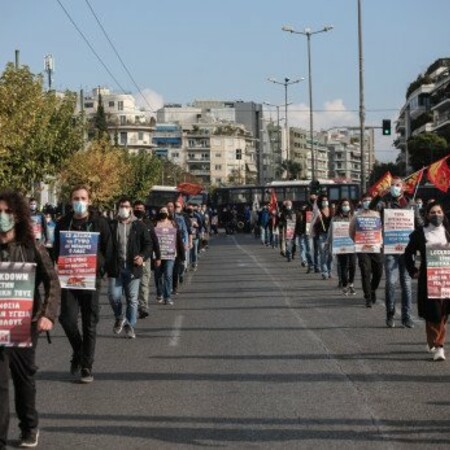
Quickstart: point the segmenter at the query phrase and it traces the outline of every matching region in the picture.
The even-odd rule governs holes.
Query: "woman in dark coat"
[[[447,328],[447,322],[450,311],[450,299],[432,299],[428,298],[427,278],[427,258],[426,252],[427,248],[440,247],[446,247],[450,249],[450,228],[442,207],[440,203],[434,202],[427,205],[424,224],[424,227],[416,229],[410,236],[410,241],[405,251],[405,259],[406,267],[411,277],[418,279],[418,313],[426,322],[426,330],[428,346],[429,351],[433,353],[433,360],[438,361],[445,360],[444,346]],[[421,264],[419,270],[415,265],[415,255],[419,251]]]

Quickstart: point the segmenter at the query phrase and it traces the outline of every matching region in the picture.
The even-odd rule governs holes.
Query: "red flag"
[[[428,178],[430,182],[434,184],[437,188],[443,192],[447,192],[450,185],[450,169],[447,164],[447,160],[450,155],[432,164],[428,168]]]
[[[189,195],[197,195],[201,193],[204,189],[202,185],[194,183],[190,183],[184,182],[186,183],[181,183],[177,185],[177,190],[181,193]]]
[[[270,213],[276,213],[276,212],[278,209],[278,201],[274,189],[271,189],[270,197],[269,210]]]
[[[371,196],[375,197],[376,196],[381,195],[389,189],[391,185],[392,180],[392,176],[390,172],[388,171],[371,187],[369,188],[368,192]]]
[[[415,194],[416,188],[420,183],[422,179],[425,168],[422,169],[412,174],[403,180],[404,182],[404,192],[408,194],[413,195]]]
[[[176,202],[180,204],[183,209],[184,206],[184,202],[182,194],[180,193],[176,201]]]

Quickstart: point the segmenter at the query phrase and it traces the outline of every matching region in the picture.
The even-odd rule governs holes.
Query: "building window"
[[[193,160],[195,159],[195,154],[193,153],[188,153],[188,159]]]
[[[108,105],[110,108],[114,108],[115,104],[115,102],[113,101],[109,101]]]
[[[192,139],[191,138],[188,142],[188,146],[191,147],[195,147],[196,141]]]
[[[140,131],[138,133],[138,140],[143,140],[144,138],[144,132]]]
[[[120,132],[120,145],[127,145],[127,132]]]
[[[222,170],[222,165],[215,165],[215,170]]]
[[[220,153],[216,153],[215,156],[217,158],[221,158],[222,156],[222,154]]]
[[[120,125],[126,125],[126,116],[122,115],[120,117]]]
[[[118,109],[119,111],[123,111],[124,110],[124,106],[123,101],[118,101]]]
[[[85,108],[92,108],[94,107],[94,103],[92,102],[85,102],[84,105]]]
[[[201,155],[201,159],[204,160],[209,160],[209,153],[202,153]]]
[[[179,158],[179,153],[178,152],[174,152],[173,154],[172,152],[172,157],[175,158]]]

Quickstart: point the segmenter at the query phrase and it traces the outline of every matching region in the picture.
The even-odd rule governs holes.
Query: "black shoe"
[[[376,295],[376,291],[371,291],[371,300],[372,304],[375,304],[377,300]]]
[[[21,434],[21,436],[19,442],[18,447],[23,448],[32,448],[37,447],[38,443],[39,434],[39,430],[37,428],[36,430],[24,431]]]
[[[149,312],[146,310],[140,310],[139,313],[139,319],[144,319],[149,316]]]
[[[70,367],[70,371],[71,375],[78,375],[81,369],[81,364],[79,358],[73,357],[71,361]]]
[[[307,274],[311,273],[312,269],[311,267],[308,267],[306,273]]]
[[[301,262],[301,267],[306,267],[306,262],[302,261],[304,262]]]
[[[316,273],[320,273],[320,270],[319,269],[315,269],[314,272]]]
[[[184,280],[184,276],[182,275],[180,275],[179,278],[179,283],[182,284],[183,284]]]
[[[365,299],[366,300],[366,304],[365,302],[367,308],[372,308],[372,302],[370,297]]]
[[[404,328],[408,328],[410,329],[414,328],[414,324],[412,320],[409,317],[408,319],[402,320],[402,325]]]
[[[87,384],[92,383],[94,380],[91,369],[87,368],[82,368],[81,371],[80,383]]]
[[[386,320],[386,326],[390,328],[394,328],[395,326],[394,318],[392,317],[388,317]]]

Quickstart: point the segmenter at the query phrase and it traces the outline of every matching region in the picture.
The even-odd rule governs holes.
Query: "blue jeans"
[[[272,247],[273,248],[277,248],[279,245],[279,234],[275,234],[272,230],[270,233],[270,243]]]
[[[386,313],[388,318],[393,317],[395,313],[396,295],[396,285],[398,280],[400,280],[401,292],[401,303],[402,301],[401,315],[402,321],[410,319],[411,313],[412,296],[411,279],[406,269],[404,255],[396,255],[385,255],[384,259],[386,279],[385,292]]]
[[[167,300],[171,298],[172,289],[173,285],[173,273],[175,261],[173,260],[162,260],[160,266],[154,269],[157,297],[161,297]]]
[[[269,230],[268,226],[265,226],[261,225],[260,228],[260,235],[261,243],[264,245],[268,245],[269,241]]]
[[[307,234],[303,234],[296,237],[296,243],[298,250],[299,248],[301,262],[304,262],[309,268],[313,268],[314,264],[312,259],[310,247],[310,239],[308,235]]]
[[[138,305],[138,299],[140,279],[133,277],[130,269],[122,269],[118,277],[116,278],[109,278],[108,293],[109,300],[116,319],[123,319],[122,306],[122,295],[125,294],[126,304],[126,319],[129,325],[133,327],[136,326]]]
[[[295,239],[287,239],[285,240],[286,244],[286,256],[289,261],[293,256],[294,252]]]
[[[313,258],[312,256],[314,268],[315,271],[319,271],[320,259],[319,252],[320,254],[319,247],[319,236],[314,236],[313,239]]]
[[[189,259],[190,264],[194,267],[197,265],[198,256],[199,240],[198,238],[193,238],[192,243],[192,247],[189,251],[190,256]]]
[[[320,268],[322,275],[327,276],[327,277],[331,275],[331,263],[332,259],[330,258],[329,249],[326,245],[327,240],[328,236],[326,233],[321,233],[318,237],[319,258],[320,264]]]

